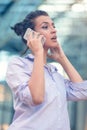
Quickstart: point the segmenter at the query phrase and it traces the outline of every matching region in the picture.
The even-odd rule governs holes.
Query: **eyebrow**
[[[39,25],[46,24],[50,24],[47,22],[43,22]],[[54,25],[54,22],[52,22],[52,25]]]

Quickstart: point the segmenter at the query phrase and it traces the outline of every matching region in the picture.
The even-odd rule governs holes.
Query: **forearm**
[[[31,92],[32,98],[35,104],[37,104],[41,103],[44,99],[44,88],[45,90],[44,85],[44,64],[43,57],[43,53],[39,53],[41,54],[37,54],[35,57],[34,62],[33,69],[31,77],[29,81],[29,87]]]
[[[80,75],[70,62],[66,56],[63,56],[62,59],[61,64],[68,76],[72,82],[79,82],[83,81],[82,77]]]

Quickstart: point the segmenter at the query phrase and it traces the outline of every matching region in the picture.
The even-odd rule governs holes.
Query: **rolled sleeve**
[[[67,96],[67,100],[76,101],[83,100],[87,100],[87,80],[84,81],[80,83],[74,83],[68,80],[65,80],[66,90]]]
[[[6,80],[13,93],[19,102],[20,100],[20,102],[25,104],[28,105],[33,105],[32,98],[31,94],[29,89],[28,82],[31,76],[31,66],[25,66],[27,65],[25,61],[24,62],[22,58],[18,58],[16,57],[12,59],[9,63],[6,75]]]
[[[28,83],[25,83],[20,86],[18,88],[16,92],[16,96],[18,96],[21,102],[29,106],[33,106],[34,105],[30,91],[28,85]]]

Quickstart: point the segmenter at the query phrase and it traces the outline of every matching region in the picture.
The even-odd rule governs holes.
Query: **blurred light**
[[[9,54],[7,52],[3,51],[1,51],[0,54],[0,81],[5,80],[5,77],[8,63],[9,59]]]
[[[46,0],[46,3],[53,3],[58,4],[62,3],[63,4],[67,4],[74,3],[76,1],[74,0]]]
[[[0,80],[4,80],[5,78],[7,66],[7,61],[0,61]]]
[[[87,0],[83,0],[84,3],[87,3]]]
[[[0,102],[3,102],[5,99],[5,93],[4,86],[0,84]]]
[[[85,6],[82,4],[74,4],[72,7],[72,11],[79,12],[84,12],[85,10]]]
[[[42,10],[44,10],[48,12],[51,11],[51,12],[56,11],[60,12],[68,10],[68,7],[65,5],[44,5],[46,4],[39,6],[38,8]]]
[[[85,11],[87,11],[87,4],[85,4]]]

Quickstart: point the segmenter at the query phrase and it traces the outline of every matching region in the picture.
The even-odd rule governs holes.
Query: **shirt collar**
[[[28,54],[25,58],[29,59],[30,61],[34,61],[34,56],[31,52],[30,54]]]
[[[44,66],[49,72],[53,73],[57,71],[58,71],[57,67],[56,67],[50,63],[49,63]]]

